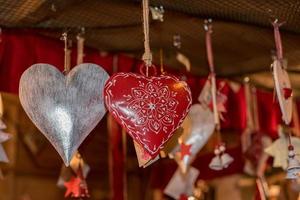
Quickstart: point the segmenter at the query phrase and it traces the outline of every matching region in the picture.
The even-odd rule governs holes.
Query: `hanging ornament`
[[[182,174],[179,169],[176,170],[169,182],[164,190],[164,194],[165,194],[175,199],[179,199],[182,198],[187,197],[193,194],[194,186],[195,183],[199,174],[199,170],[198,170],[195,168],[191,167],[186,174]]]
[[[173,46],[177,48],[178,49],[182,48],[181,47],[181,36],[178,34],[177,34],[173,36]]]
[[[70,179],[73,174],[78,171],[79,167],[82,166],[82,169],[83,177],[86,178],[90,170],[90,166],[85,162],[79,153],[80,152],[76,152],[76,153],[71,160],[70,165],[71,166],[67,167],[63,164],[61,168],[60,174],[57,182],[57,186],[62,188],[63,187],[65,182]]]
[[[264,149],[272,143],[272,139],[259,131],[260,129],[258,117],[256,89],[249,84],[249,80],[248,76],[245,80],[244,88],[246,100],[246,106],[247,126],[243,133],[241,138],[242,144],[242,150],[244,154],[245,158],[244,171],[248,174],[254,176],[262,177],[264,173],[265,167],[267,165],[267,161],[270,156],[264,152]]]
[[[204,108],[209,108],[212,113],[214,113],[214,106],[212,92],[212,83],[211,85],[212,78],[213,77],[209,76],[198,98],[198,100]],[[220,119],[223,120],[224,120],[223,113],[227,113],[226,112],[225,104],[227,100],[226,94],[225,96],[221,91],[225,84],[225,82],[220,82],[219,87],[219,88],[216,93],[216,110]]]
[[[2,145],[2,143],[3,143],[7,141],[11,138],[11,135],[2,131],[1,129],[0,131],[0,162],[3,162],[8,163],[9,161],[4,149]]]
[[[289,152],[288,151],[289,141],[289,137],[283,131],[283,127],[281,126],[278,127],[278,132],[279,138],[273,142],[270,146],[265,149],[265,152],[268,154],[273,157],[273,167],[280,167],[284,169],[284,170],[287,169],[288,165],[288,161],[289,157],[288,156]],[[300,152],[300,139],[296,137],[292,137],[291,135],[291,145],[292,143],[294,147],[294,151],[297,153],[295,155],[295,159],[299,160],[300,159],[300,155],[299,157],[298,152]]]
[[[227,168],[233,162],[233,158],[227,153],[224,151],[226,151],[225,144],[221,144],[216,146],[214,152],[215,156],[211,161],[209,165],[209,168],[217,171]]]
[[[272,65],[275,84],[276,93],[282,115],[282,119],[286,125],[289,125],[292,119],[293,111],[292,113],[293,107],[292,92],[291,85],[288,74],[286,70],[287,66],[287,61],[283,59],[283,55],[282,44],[279,28],[283,23],[278,23],[277,18],[273,23],[274,31],[274,35],[276,47],[276,56]],[[288,158],[287,179],[296,179],[299,175],[299,168],[300,170],[299,162],[296,158],[294,152],[294,148],[291,139],[290,132],[288,136],[289,140],[289,144],[288,149],[289,149]]]
[[[152,164],[160,158],[158,154],[155,158],[152,158],[150,154],[138,143],[134,141],[134,145],[138,161],[139,165],[139,167],[141,167],[145,168],[150,165]]]
[[[164,20],[164,10],[163,6],[157,6],[153,7],[150,7],[151,15],[152,13],[152,18],[153,20],[157,20],[161,22],[165,21]]]
[[[182,66],[185,66],[186,71],[189,72],[191,71],[191,65],[190,61],[188,57],[182,53],[177,52],[176,59],[182,64],[184,65]]]
[[[163,150],[161,151],[160,152],[160,156],[163,158],[167,157],[167,156],[172,159],[174,158],[174,150],[179,148],[178,141],[179,141],[183,140],[180,138],[185,137],[183,136],[187,134],[185,133],[190,133],[190,119],[187,114],[185,119],[181,125],[181,127],[177,129],[172,137],[164,146]]]
[[[0,93],[0,162],[8,163],[9,161],[9,160],[5,151],[2,145],[2,143],[6,142],[7,141],[12,138],[11,134],[9,134],[3,131],[3,130],[7,128],[5,124],[2,120],[3,112],[3,105],[2,96]],[[2,180],[4,178],[3,175],[1,168],[0,169],[0,180]]]
[[[152,56],[149,45],[149,21],[148,17],[149,13],[147,0],[143,0],[143,7],[145,43],[145,52],[143,56],[144,64],[140,69],[141,74],[129,73],[116,73],[107,81],[104,90],[105,102],[109,111],[119,124],[126,130],[129,135],[147,151],[152,158],[156,157],[163,146],[171,137],[183,121],[189,110],[191,103],[191,93],[189,88],[186,83],[179,80],[173,76],[165,75],[156,76],[156,69],[152,64]],[[149,76],[149,69],[153,69],[154,76]]]
[[[205,198],[205,192],[206,194],[209,190],[209,187],[205,181],[203,180],[198,180],[196,184],[195,188],[193,192],[193,196],[189,197],[190,199],[187,200],[204,200]]]
[[[292,99],[292,92],[290,80],[288,74],[286,70],[287,66],[287,61],[283,59],[283,54],[281,38],[279,30],[279,27],[284,23],[278,23],[278,19],[273,22],[274,31],[274,35],[276,47],[276,51],[277,55],[272,65],[274,81],[275,81],[275,86],[277,98],[279,102],[280,110],[281,108],[282,118],[286,125],[289,125],[291,121],[292,117],[292,110],[293,106]]]
[[[187,195],[183,194],[181,194],[179,198],[179,200],[188,200],[189,197]]]
[[[65,58],[65,70],[67,74],[65,76],[55,67],[49,64],[37,64],[33,65],[22,74],[20,81],[19,90],[20,102],[29,117],[55,148],[64,161],[65,165],[69,165],[71,159],[80,145],[87,136],[94,128],[104,115],[106,111],[104,105],[102,93],[105,82],[109,77],[105,70],[99,66],[94,64],[80,64],[70,71]],[[65,49],[68,47],[65,41]]]
[[[214,64],[212,47],[211,40],[212,28],[211,19],[207,20],[205,20],[204,28],[206,32],[206,44],[207,58],[210,71],[210,79],[211,97],[209,98],[209,94],[202,98],[200,98],[200,102],[203,101],[202,99],[211,99],[210,103],[214,116],[214,120],[216,128],[216,132],[218,133],[218,143],[216,146],[214,151],[215,155],[209,165],[210,168],[214,170],[221,170],[228,167],[233,161],[233,158],[227,153],[224,151],[226,150],[225,145],[222,141],[221,135],[220,132],[220,117],[222,120],[222,112],[225,112],[226,110],[224,106],[224,103],[227,99],[222,100],[218,94],[216,81],[216,77],[214,69]],[[223,83],[224,87],[225,83]],[[219,97],[219,101],[218,98]]]
[[[207,142],[213,133],[215,128],[213,114],[209,108],[205,107],[201,104],[192,105],[188,115],[191,121],[190,130],[187,132],[184,131],[184,133],[180,139],[181,143],[178,147],[174,149],[175,157],[176,162],[177,162],[182,173],[186,173],[189,167],[199,152]],[[202,92],[206,92],[203,89]],[[191,148],[185,148],[186,146]]]
[[[71,177],[71,179],[67,182],[64,184],[66,188],[65,197],[70,197],[68,196],[75,198],[85,198],[90,197],[88,190],[87,184],[85,178],[83,177],[83,173],[80,165],[76,173],[76,176]]]
[[[252,132],[250,138],[250,142],[251,146],[250,146],[245,150],[244,155],[246,159],[245,168],[244,166],[244,171],[250,175],[261,176],[263,175],[269,156],[269,155],[264,152],[264,149],[272,143],[272,140],[267,136],[260,132]]]
[[[190,144],[188,145],[184,143],[181,143],[180,146],[180,160],[182,160],[186,157],[184,156],[191,156],[191,149],[192,145]]]
[[[288,148],[288,161],[287,174],[286,178],[289,179],[298,179],[300,176],[300,162],[296,159],[295,155],[294,148],[291,144]]]
[[[4,149],[2,145],[2,143],[6,142],[7,141],[11,138],[11,134],[9,134],[3,131],[5,128],[6,130],[6,126],[0,117],[0,162],[3,162],[8,163],[9,161]]]
[[[158,77],[148,77],[141,75],[130,73],[117,73],[110,78],[107,82],[104,91],[106,105],[113,116],[126,130],[131,136],[135,140],[143,146],[151,155],[151,157],[155,157],[163,146],[163,145],[173,134],[183,121],[189,109],[191,102],[191,93],[186,83],[180,81],[174,77],[166,75],[162,75]]]
[[[173,46],[178,50],[176,54],[176,58],[178,62],[182,64],[185,68],[187,72],[190,72],[191,70],[191,63],[189,58],[184,54],[180,51],[182,45],[181,44],[181,36],[177,34],[173,36]]]

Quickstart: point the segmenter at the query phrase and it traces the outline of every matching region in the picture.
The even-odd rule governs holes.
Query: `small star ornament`
[[[83,173],[81,167],[79,167],[78,172],[77,170],[76,176],[71,177],[70,181],[66,182],[64,184],[66,188],[65,197],[81,198],[90,197],[86,181],[83,175]]]
[[[192,145],[190,145],[192,144],[188,145],[184,143],[183,142],[180,146],[180,151],[181,159],[182,161],[185,156],[190,156],[191,154],[191,149]]]

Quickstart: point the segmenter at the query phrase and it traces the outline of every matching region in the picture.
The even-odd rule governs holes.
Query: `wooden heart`
[[[291,89],[291,85],[288,74],[284,68],[287,66],[283,66],[283,62],[276,59],[273,63],[273,73],[275,84],[275,88],[281,111],[283,120],[287,125],[291,123],[292,117],[292,109],[293,105],[292,101],[292,97],[286,98],[285,99],[284,89],[288,88]]]
[[[110,78],[106,83],[104,91],[105,102],[109,111],[119,124],[121,124],[134,140],[147,150],[152,157],[155,157],[163,146],[173,134],[183,121],[189,110],[192,101],[190,89],[185,82],[179,81],[176,77],[164,75],[157,77],[146,77],[142,75],[131,73],[117,73]]]
[[[80,145],[87,136],[94,128],[104,115],[106,111],[103,100],[103,90],[105,82],[109,76],[102,68],[94,64],[80,64],[74,68],[65,76],[54,66],[47,64],[35,64],[25,71],[22,75],[19,87],[19,95],[22,106],[29,117],[38,128],[42,132],[55,148],[67,166]]]

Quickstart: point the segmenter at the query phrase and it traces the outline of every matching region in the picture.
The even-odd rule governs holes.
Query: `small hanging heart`
[[[172,76],[166,75],[147,77],[146,76],[132,73],[117,73],[110,78],[106,83],[104,91],[105,102],[109,111],[119,124],[129,133],[132,138],[148,151],[152,158],[155,157],[163,146],[173,134],[183,121],[189,110],[192,101],[190,89],[185,82],[180,81],[176,78]]]
[[[94,64],[87,63],[79,65],[74,68],[65,76],[54,66],[47,64],[36,64],[32,66],[24,72],[21,78],[19,88],[19,93],[20,101],[26,113],[33,122],[52,144],[62,158],[65,164],[68,165],[71,159],[80,145],[87,136],[95,127],[104,115],[106,111],[103,100],[103,90],[105,82],[110,76],[102,68]]]

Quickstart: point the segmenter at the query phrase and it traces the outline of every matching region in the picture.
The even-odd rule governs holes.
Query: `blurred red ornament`
[[[90,197],[88,190],[87,184],[85,179],[83,176],[83,174],[81,166],[79,166],[76,176],[71,178],[70,181],[64,183],[64,184],[67,189],[65,195],[65,197],[69,197],[70,196],[74,198],[79,198]]]
[[[284,98],[287,99],[291,97],[292,95],[292,89],[290,88],[283,88]]]
[[[181,194],[179,200],[188,200],[188,196],[184,195],[186,194]]]
[[[187,154],[188,156],[191,155],[191,149],[192,145],[187,145],[184,143],[183,142],[180,146],[180,150],[181,160],[183,160],[183,159]]]

